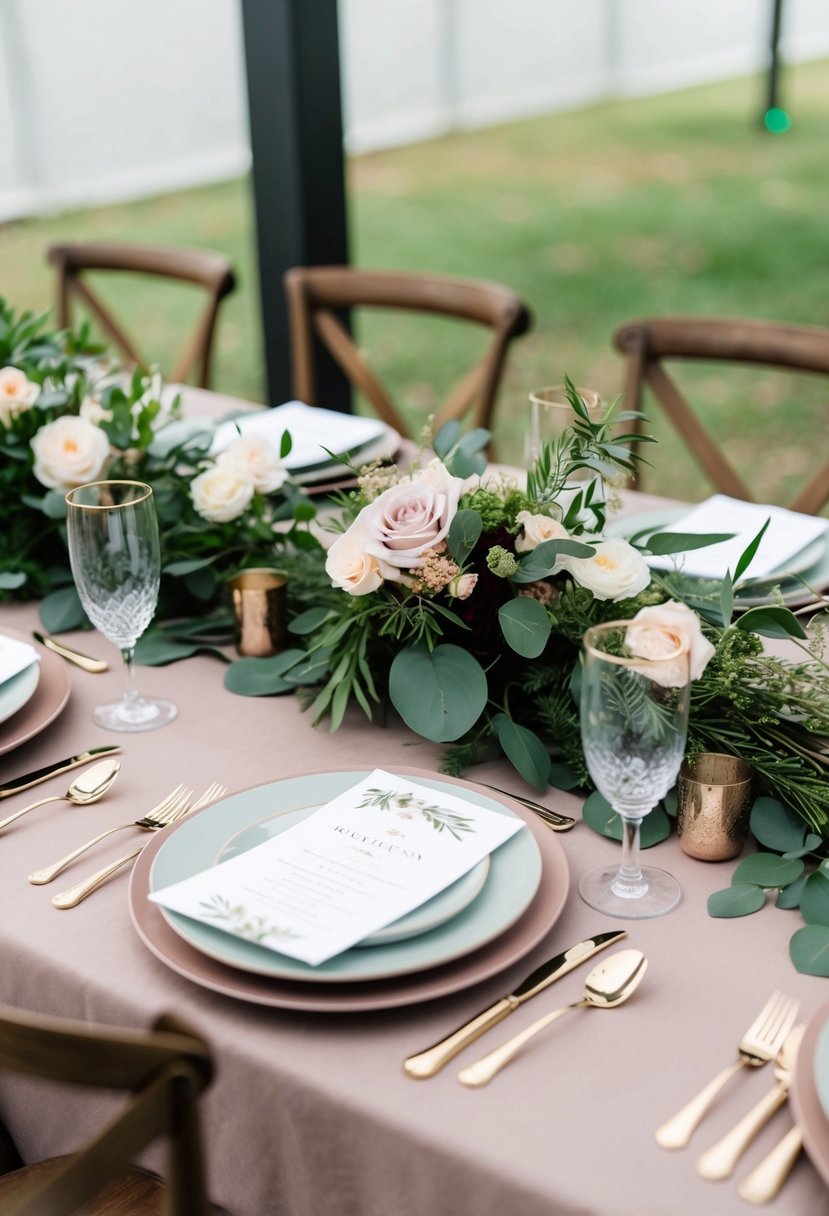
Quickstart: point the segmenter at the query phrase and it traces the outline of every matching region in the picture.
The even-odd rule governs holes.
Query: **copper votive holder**
[[[228,581],[232,599],[234,618],[234,640],[239,655],[246,657],[266,657],[277,653],[284,646],[286,635],[286,579],[279,571],[268,568],[250,568],[242,571]]]
[[[701,753],[683,762],[677,782],[677,831],[680,846],[688,856],[708,861],[729,860],[739,854],[747,838],[752,804],[753,771],[748,763],[731,755],[715,753]]]

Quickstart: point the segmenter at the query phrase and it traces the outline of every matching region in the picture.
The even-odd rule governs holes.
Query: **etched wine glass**
[[[675,783],[685,750],[690,689],[690,662],[687,648],[677,641],[677,635],[655,624],[619,621],[595,626],[584,634],[584,660],[581,672],[581,739],[588,770],[597,788],[623,820],[623,851],[621,867],[593,869],[583,876],[578,887],[582,897],[592,908],[619,917],[635,919],[660,916],[675,906],[681,894],[677,881],[665,870],[640,865],[640,823]]]
[[[134,652],[136,643],[151,621],[157,605],[160,579],[160,549],[158,525],[151,486],[135,481],[103,481],[80,486],[67,493],[67,537],[72,574],[83,606],[93,625],[121,650],[126,670],[126,687],[123,699],[97,707],[93,712],[94,721],[110,730],[135,732],[155,729],[173,720],[178,710],[171,701],[141,697],[134,681]]]

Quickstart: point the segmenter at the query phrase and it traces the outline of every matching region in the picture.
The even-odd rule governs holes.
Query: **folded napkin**
[[[289,431],[292,439],[292,449],[283,462],[286,469],[295,471],[331,462],[326,450],[342,455],[359,450],[383,436],[387,428],[382,421],[309,406],[299,401],[292,401],[274,408],[240,416],[217,427],[210,450],[211,455],[216,456],[230,446],[239,435],[260,435],[270,440],[278,450],[284,430]]]
[[[797,564],[797,557],[810,545],[828,534],[829,520],[797,513],[781,507],[751,503],[717,494],[695,507],[685,515],[661,529],[673,533],[735,533],[731,540],[669,557],[651,557],[648,564],[659,569],[671,569],[678,563],[685,574],[700,578],[723,579],[728,571],[733,573],[740,556],[768,518],[769,525],[745,576],[755,579],[779,573],[782,577]]]
[[[41,659],[38,652],[32,645],[6,635],[0,635],[0,686]]]

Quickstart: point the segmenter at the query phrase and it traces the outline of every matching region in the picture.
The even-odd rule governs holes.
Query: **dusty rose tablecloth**
[[[656,1147],[652,1130],[731,1060],[740,1034],[775,986],[800,998],[806,1015],[826,1000],[826,982],[795,973],[786,950],[797,916],[772,909],[740,921],[707,918],[706,896],[729,883],[733,863],[706,865],[683,856],[674,839],[658,847],[659,862],[677,876],[685,893],[679,908],[661,919],[613,923],[583,905],[574,890],[584,869],[617,856],[617,847],[580,825],[562,839],[574,887],[558,925],[526,961],[474,989],[415,1008],[344,1016],[263,1009],[208,992],[177,976],[149,953],[131,929],[124,874],[71,912],[57,912],[49,901],[55,887],[33,887],[24,876],[105,827],[137,817],[180,781],[199,790],[214,777],[235,790],[307,769],[360,765],[437,767],[439,750],[395,725],[380,730],[352,714],[337,734],[313,729],[294,698],[246,699],[225,692],[219,662],[201,656],[164,669],[138,669],[141,688],[174,699],[180,717],[161,731],[123,738],[122,774],[105,802],[81,809],[58,804],[34,812],[0,840],[2,855],[0,1000],[23,1008],[141,1028],[163,1010],[174,1010],[205,1034],[215,1053],[218,1075],[203,1104],[210,1194],[235,1216],[504,1216],[599,1214],[603,1216],[730,1216],[745,1209],[731,1183],[709,1184],[696,1177],[692,1162],[772,1083],[769,1068],[735,1080],[685,1152],[670,1154]],[[456,1080],[457,1067],[481,1054],[475,1046],[429,1082],[412,1082],[401,1072],[402,1061],[514,987],[531,967],[589,934],[624,923],[651,963],[645,983],[631,1002],[617,1011],[576,1013],[528,1049],[485,1090],[467,1091]],[[0,1086],[0,1110],[27,1160],[69,1150],[97,1126],[102,1107],[96,1095],[3,1076]],[[92,705],[121,690],[116,653],[100,635],[67,635],[67,641],[112,661],[113,671],[96,677],[71,668],[72,694],[65,712],[37,738],[0,760],[0,781],[112,738],[91,723]],[[827,1210],[827,1195],[812,1165],[804,1158],[770,1212],[814,1216]],[[509,1033],[580,994],[586,968],[580,968],[508,1020]],[[0,627],[30,631],[38,623],[35,606],[1,607]],[[69,873],[80,876],[127,851],[122,833]],[[738,1176],[770,1148],[789,1123],[783,1113],[761,1135]],[[473,775],[516,791],[524,788],[504,764],[490,764]],[[578,814],[579,800],[550,790],[543,800],[559,810]],[[39,787],[43,795],[65,791],[65,775]],[[26,805],[24,793],[3,803],[4,814]],[[503,1037],[503,1025],[483,1041],[488,1049]]]

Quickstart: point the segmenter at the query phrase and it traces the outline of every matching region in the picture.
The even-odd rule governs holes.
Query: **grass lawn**
[[[348,166],[352,260],[361,265],[424,269],[500,280],[516,289],[534,310],[534,330],[513,347],[499,407],[496,434],[501,458],[521,458],[529,389],[570,377],[612,399],[621,388],[621,362],[610,345],[613,327],[634,316],[679,313],[759,317],[829,326],[829,249],[827,128],[829,124],[829,62],[787,67],[783,83],[794,126],[786,135],[768,136],[757,124],[762,82],[755,78],[645,99],[620,101],[351,159]],[[122,206],[113,206],[0,226],[0,293],[20,307],[43,308],[51,304],[51,277],[42,255],[51,240],[97,238],[205,245],[227,253],[239,271],[240,289],[226,304],[220,325],[215,388],[263,401],[263,389],[250,200],[247,181],[239,181]],[[736,463],[748,464],[757,495],[781,500],[825,455],[827,428],[825,388],[817,379],[696,367],[693,377],[696,404]],[[408,415],[425,419],[474,350],[464,329],[427,320],[367,318],[360,335]],[[146,350],[163,363],[179,323],[192,305],[185,287],[164,310],[153,292],[120,287]],[[697,500],[710,490],[658,421],[654,406],[652,430],[661,437],[648,487]]]

